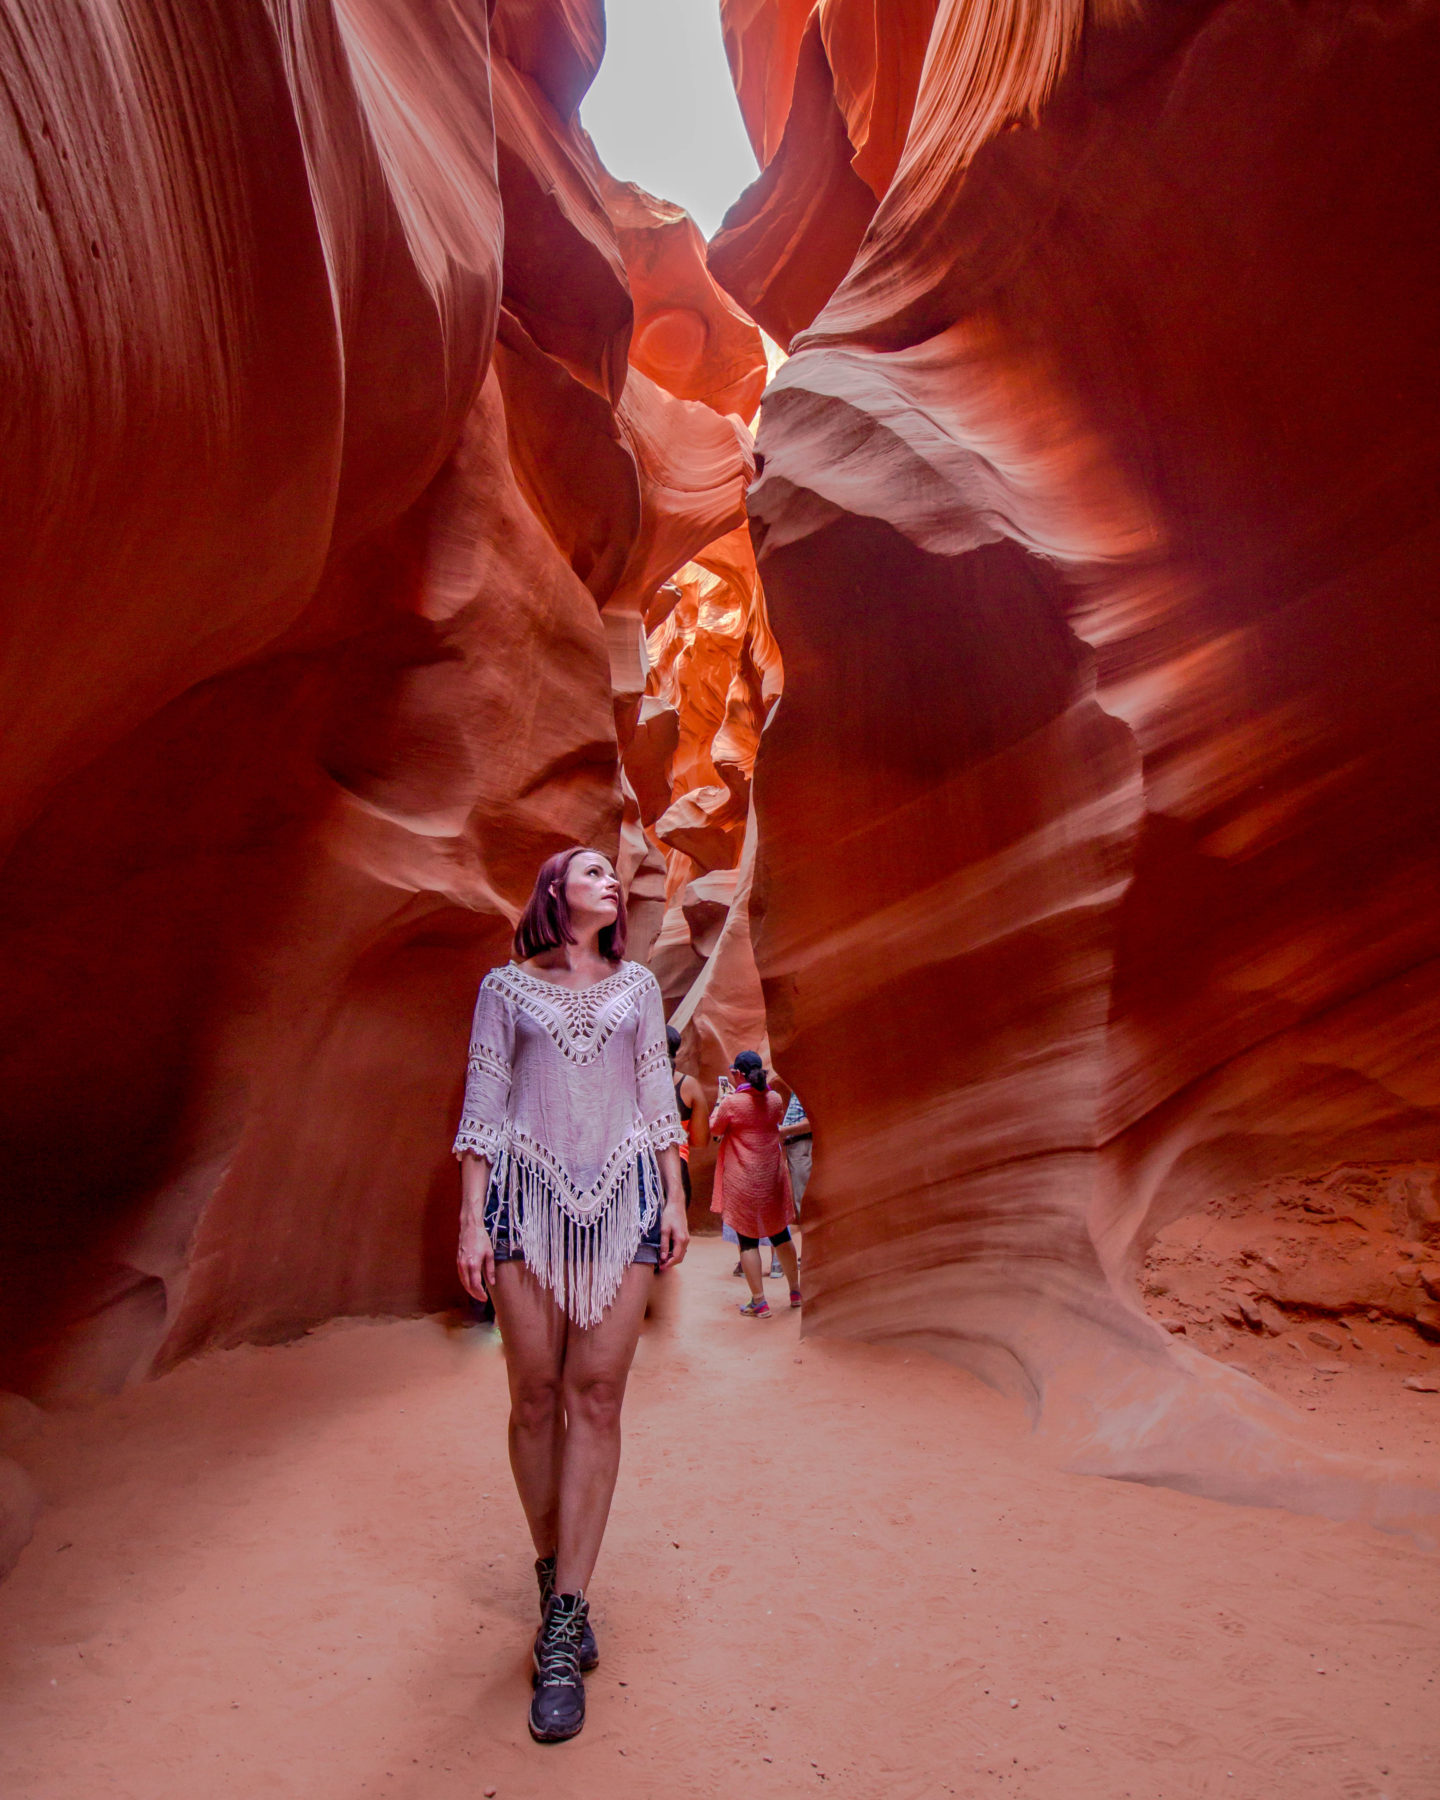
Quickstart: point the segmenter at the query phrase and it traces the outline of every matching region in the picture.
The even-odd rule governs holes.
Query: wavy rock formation
[[[742,528],[710,543],[668,586],[665,613],[648,639],[650,670],[641,731],[626,752],[627,768],[648,799],[642,817],[667,860],[666,894],[671,906],[663,939],[691,949],[695,968],[710,955],[735,894],[750,805],[751,782],[762,729],[783,687],[783,666],[769,623],[748,532]],[[689,985],[670,983],[677,999]]]
[[[629,848],[639,910],[663,911],[663,870],[628,817],[618,752],[645,690],[645,617],[656,588],[707,543],[742,523],[750,436],[729,405],[753,405],[764,355],[710,279],[684,215],[616,193],[574,115],[604,45],[599,0],[497,1],[447,0],[418,9],[340,0],[129,0],[101,9],[0,0],[7,35],[4,232],[10,480],[4,499],[3,945],[0,1258],[6,1285],[0,1384],[53,1400],[113,1389],[205,1346],[288,1336],[329,1315],[426,1309],[451,1302],[457,1182],[448,1149],[475,981],[500,956],[539,857],[568,841]]]
[[[756,857],[752,781],[763,730],[783,690],[783,665],[769,620],[748,531],[742,528],[714,541],[678,574],[650,616],[666,609],[649,638],[650,673],[639,728],[625,751],[625,761],[651,841],[664,853],[666,908],[649,958],[683,1038],[677,1064],[714,1094],[718,1077],[745,1047],[769,1053],[764,1004],[751,944],[749,906]],[[697,1201],[708,1198],[711,1158],[697,1150],[690,1166]],[[703,1208],[691,1217],[704,1228]]]
[[[816,14],[810,18],[799,46],[786,129],[773,155],[766,158],[759,178],[730,209],[708,251],[709,266],[717,279],[779,344],[788,349],[796,333],[810,324],[847,269],[875,209],[875,195],[852,168],[852,151]]]
[[[694,221],[683,209],[650,195],[634,184],[616,182],[602,172],[601,185],[624,260],[635,311],[635,324],[629,352],[631,366],[679,398],[700,401],[723,414],[734,414],[747,424],[753,420],[765,385],[766,371],[762,342],[754,322],[737,309],[716,284],[706,264],[706,245]]]
[[[739,858],[760,731],[783,685],[783,668],[769,623],[747,532],[739,530],[705,548],[675,582],[676,602],[649,639],[650,695],[676,719],[667,773],[669,796],[653,827],[658,839],[672,854],[689,860],[671,864],[671,892],[678,892],[693,876],[734,869]]]
[[[1136,1281],[1149,1241],[1172,1220],[1280,1174],[1431,1157],[1440,1116],[1436,658],[1437,266],[1435,219],[1440,35],[1433,6],[1297,9],[1245,0],[1129,18],[1042,0],[941,1],[926,42],[911,33],[926,8],[875,9],[874,75],[906,63],[915,95],[907,140],[859,244],[852,215],[804,217],[770,101],[745,98],[771,159],[711,250],[716,274],[766,322],[769,297],[802,330],[764,403],[751,515],[788,686],[758,770],[757,950],[777,1055],[818,1125],[807,1239],[807,1311],[821,1330],[925,1343],[1024,1393],[1071,1466],[1237,1498],[1399,1521],[1435,1506],[1305,1446],[1286,1407],[1146,1319]],[[823,50],[835,116],[853,122],[867,81],[852,32],[844,81],[827,3],[797,53],[788,120],[817,110]],[[793,8],[736,5],[740,38],[791,28]],[[810,248],[812,231],[844,249],[842,273]]]

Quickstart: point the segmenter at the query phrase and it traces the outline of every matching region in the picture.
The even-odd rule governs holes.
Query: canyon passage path
[[[535,1747],[524,1729],[535,1593],[529,1549],[504,1457],[504,1372],[495,1333],[424,1320],[340,1322],[292,1345],[214,1353],[88,1412],[56,1416],[19,1449],[48,1499],[35,1540],[0,1595],[0,1791],[13,1800],[440,1800],[526,1796],[852,1795],[884,1800],[1007,1793],[1049,1800],[1227,1796],[1232,1800],[1433,1800],[1440,1791],[1440,1558],[1368,1529],[1055,1472],[1036,1455],[1018,1408],[929,1357],[799,1337],[797,1317],[741,1321],[729,1247],[705,1238],[667,1292],[665,1314],[642,1340],[627,1404],[627,1449],[594,1595],[603,1662],[588,1682],[589,1725],[573,1745]],[[1403,1429],[1334,1384],[1314,1425],[1332,1438]],[[1425,1426],[1409,1437],[1412,1470],[1433,1479],[1439,1395],[1404,1394]]]

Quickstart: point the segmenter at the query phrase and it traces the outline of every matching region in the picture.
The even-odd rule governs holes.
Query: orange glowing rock
[[[650,959],[683,1037],[678,1063],[713,1095],[718,1077],[741,1049],[769,1050],[762,991],[750,942],[749,908],[754,868],[755,831],[750,788],[762,731],[783,688],[783,666],[768,619],[748,531],[740,528],[707,545],[677,577],[648,641],[653,668],[637,731],[625,753],[627,770],[649,797],[641,806],[653,838],[667,850],[667,910]],[[703,1202],[708,1193],[713,1157],[697,1150],[690,1165],[696,1195]],[[661,774],[669,800],[662,807]]]
[[[817,31],[833,78],[834,99],[845,124],[855,170],[877,197],[884,195],[904,146],[938,0],[887,0],[878,30],[876,0],[872,0],[721,0],[722,33],[747,133],[762,171],[776,157],[791,117],[806,30]]]
[[[635,322],[629,350],[631,366],[680,399],[700,401],[721,413],[734,413],[747,423],[753,419],[766,381],[766,361],[759,330],[718,287],[706,267],[704,239],[685,210],[606,176],[601,186],[624,260],[634,306]]]
[[[616,416],[638,473],[645,504],[638,532],[617,591],[642,618],[656,589],[712,538],[743,527],[746,490],[754,472],[753,445],[749,432],[735,414],[720,415],[703,403],[676,398],[636,369],[631,370]]]
[[[695,868],[702,873],[734,868],[740,853],[756,751],[765,719],[783,684],[783,670],[766,611],[747,531],[728,533],[703,550],[677,580],[678,601],[650,637],[651,691],[676,717],[675,741],[669,753],[670,804],[654,822],[655,836],[681,859],[672,861],[669,888],[673,899]]]

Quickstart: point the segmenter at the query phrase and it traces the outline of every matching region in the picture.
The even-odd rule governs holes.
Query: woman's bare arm
[[[685,1103],[692,1107],[691,1132],[692,1147],[705,1147],[710,1141],[710,1131],[704,1099],[704,1093],[696,1077],[686,1075],[681,1080],[681,1096]]]
[[[689,1235],[686,1217],[679,1148],[672,1144],[657,1154],[664,1185],[665,1197],[661,1218],[660,1269],[666,1269],[682,1261],[688,1248]]]
[[[484,1206],[490,1178],[490,1160],[467,1151],[461,1158],[462,1198],[457,1264],[463,1285],[475,1299],[484,1299],[491,1293],[495,1269],[493,1249],[483,1224]]]

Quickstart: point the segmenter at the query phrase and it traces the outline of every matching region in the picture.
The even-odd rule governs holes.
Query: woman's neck
[[[600,948],[600,938],[605,925],[614,921],[598,922],[591,926],[577,926],[572,917],[572,927],[576,932],[575,942],[567,948],[574,954],[603,960],[603,954]]]
[[[581,931],[571,943],[559,945],[532,959],[538,966],[557,971],[562,970],[572,973],[584,973],[598,964],[607,965],[615,959],[605,957],[600,948],[599,940],[603,925],[598,925],[590,931]]]

